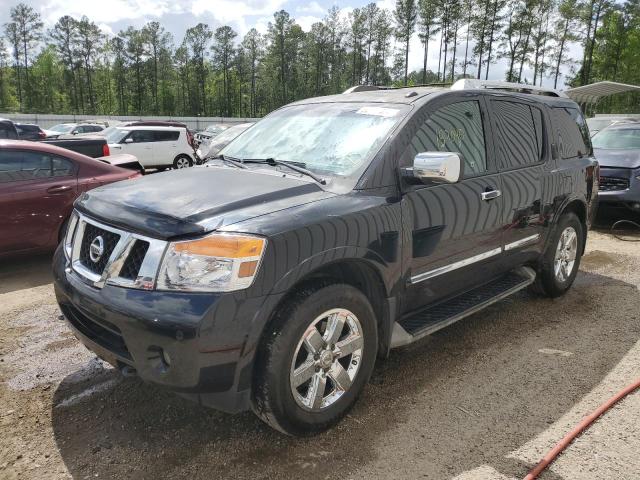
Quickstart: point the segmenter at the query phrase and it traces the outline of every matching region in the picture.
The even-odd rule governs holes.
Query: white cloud
[[[321,21],[321,17],[311,16],[302,16],[296,18],[296,22],[305,32],[309,32],[311,29],[312,24]]]
[[[35,7],[41,13],[45,26],[52,26],[62,15],[69,15],[75,18],[79,18],[85,15],[90,19],[105,24],[126,20],[157,18],[169,13],[179,13],[181,9],[176,3],[169,0],[109,0],[104,2],[81,0],[49,0]]]
[[[313,14],[318,15],[324,15],[328,9],[322,6],[316,1],[313,1],[305,5],[298,6],[296,9],[296,13],[311,15]]]

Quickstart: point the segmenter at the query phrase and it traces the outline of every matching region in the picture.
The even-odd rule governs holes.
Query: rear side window
[[[180,133],[179,131],[155,131],[154,133],[155,137],[155,141],[174,141],[178,140]]]
[[[565,107],[555,107],[551,109],[554,126],[558,136],[558,151],[561,159],[569,159],[579,157],[590,154],[591,150],[588,129],[584,118],[579,110],[575,108]]]
[[[134,130],[128,137],[132,139],[134,143],[139,143],[154,142],[154,132],[149,130]]]
[[[414,154],[431,151],[454,152],[461,154],[464,165],[464,177],[473,177],[487,172],[485,138],[483,124],[479,102],[474,100],[458,102],[438,108],[419,129],[410,143]]]
[[[500,165],[501,170],[506,170],[539,163],[543,157],[543,133],[542,112],[537,108],[521,103],[493,100],[492,106],[495,117],[495,124],[497,128],[497,146]]]
[[[9,182],[68,176],[72,174],[74,170],[74,165],[70,160],[40,152],[13,150],[0,151],[0,183],[5,183]]]

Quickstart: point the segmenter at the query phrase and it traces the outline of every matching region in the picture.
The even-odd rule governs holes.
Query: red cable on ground
[[[536,479],[538,475],[543,472],[569,444],[599,417],[623,398],[640,387],[640,378],[632,384],[623,389],[608,400],[592,413],[586,417],[548,452],[543,458],[524,478],[524,480],[532,480]]]

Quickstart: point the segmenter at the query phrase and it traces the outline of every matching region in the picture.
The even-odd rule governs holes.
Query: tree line
[[[241,38],[229,25],[214,29],[202,22],[186,30],[182,39],[177,39],[155,20],[138,29],[130,26],[114,36],[104,33],[92,19],[63,16],[50,28],[46,30],[38,12],[22,3],[12,7],[0,41],[0,111],[110,115],[225,116],[257,117],[291,101],[307,97],[338,93],[356,84],[389,85],[448,84],[462,77],[485,79],[497,68],[504,70],[497,74],[508,81],[559,86],[564,82],[576,86],[606,79],[640,85],[640,0],[397,0],[392,12],[373,3],[352,10],[345,19],[337,6],[329,9],[325,17],[305,32],[284,9],[275,13],[265,35],[252,28]],[[640,96],[631,95],[602,103],[601,109],[628,111],[639,108]],[[416,34],[421,43],[422,69],[409,70],[409,54]],[[572,59],[570,52],[581,45],[582,57]],[[429,48],[437,48],[437,63],[431,59]]]

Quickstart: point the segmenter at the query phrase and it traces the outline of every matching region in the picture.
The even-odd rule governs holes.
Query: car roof
[[[620,121],[622,122],[612,124],[602,130],[626,130],[624,129],[635,130],[640,129],[640,121]]]
[[[122,130],[127,130],[131,131],[136,130],[142,130],[163,131],[185,131],[184,127],[170,126],[141,126],[137,125],[119,126],[119,125],[115,128]]]
[[[293,103],[290,105],[299,105],[323,103],[377,103],[400,104],[422,104],[437,96],[466,92],[478,92],[495,97],[518,98],[523,100],[544,103],[550,106],[576,106],[575,102],[569,98],[556,96],[525,93],[496,89],[461,89],[455,90],[445,87],[417,86],[413,87],[388,88],[384,87],[379,89],[365,90],[305,99]]]

